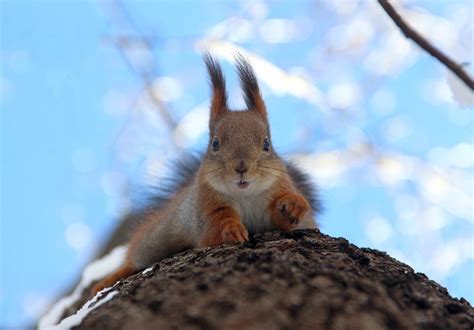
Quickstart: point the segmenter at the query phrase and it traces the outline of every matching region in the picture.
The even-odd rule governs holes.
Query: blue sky
[[[138,191],[147,181],[148,160],[176,156],[163,123],[152,124],[134,111],[143,83],[137,75],[133,74],[109,39],[115,35],[143,34],[157,36],[154,58],[159,65],[155,74],[174,78],[180,94],[166,104],[178,121],[190,110],[207,100],[208,92],[199,52],[191,40],[201,38],[218,23],[234,15],[251,19],[246,2],[182,1],[145,1],[124,3],[134,25],[114,16],[107,3],[91,1],[1,1],[0,5],[1,24],[0,71],[1,142],[0,325],[16,325],[30,323],[41,309],[78,277],[80,271],[113,227],[122,208],[124,177],[130,192]],[[433,149],[473,143],[473,109],[460,108],[455,103],[439,101],[433,90],[425,92],[430,81],[440,82],[446,73],[439,63],[421,53],[394,73],[383,77],[369,76],[356,55],[333,55],[329,63],[322,62],[328,31],[352,17],[338,12],[324,1],[319,5],[298,1],[289,3],[274,2],[266,5],[265,17],[304,21],[311,12],[317,14],[318,21],[308,24],[308,35],[291,41],[269,44],[256,37],[250,37],[237,44],[288,71],[303,72],[325,95],[329,95],[342,78],[359,86],[360,99],[353,109],[341,114],[325,113],[307,101],[287,94],[278,95],[272,91],[272,86],[262,85],[270,115],[275,145],[280,147],[285,156],[304,151],[311,155],[341,149],[356,138],[358,130],[365,132],[381,150],[393,151],[429,162]],[[438,245],[467,239],[469,256],[453,266],[445,276],[433,272],[452,295],[473,301],[472,216],[468,219],[442,211],[444,224],[437,230],[417,229],[416,234],[405,235],[406,224],[400,223],[395,201],[416,200],[416,181],[409,180],[400,187],[386,187],[372,178],[373,160],[363,160],[334,183],[320,185],[326,211],[320,220],[322,230],[330,235],[347,237],[353,243],[400,254],[416,270],[427,272],[431,269],[432,252]],[[414,2],[433,14],[448,18],[454,6],[467,6],[468,1]],[[409,134],[399,139],[386,139],[386,131],[395,119],[409,127]],[[385,240],[371,239],[365,228],[372,225],[388,226],[390,237]],[[388,91],[396,100],[392,109],[377,111],[377,95],[381,97]],[[223,60],[231,91],[236,85],[232,66]],[[130,139],[134,151],[126,157],[121,156],[124,148],[123,139]],[[378,48],[384,41],[374,36],[367,49]],[[206,141],[202,134],[192,147],[200,149]],[[236,106],[243,102],[232,91],[231,100]],[[460,260],[459,245],[453,245],[454,256]],[[471,178],[472,167],[461,169]],[[366,100],[365,88],[375,90]],[[362,15],[359,7],[351,15]]]

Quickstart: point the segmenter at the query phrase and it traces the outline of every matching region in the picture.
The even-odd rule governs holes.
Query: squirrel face
[[[209,124],[210,132],[208,148],[203,163],[202,173],[209,184],[216,190],[226,194],[257,194],[269,188],[273,183],[284,171],[282,164],[272,147],[266,109],[258,87],[258,83],[252,68],[246,60],[240,55],[236,57],[237,68],[246,104],[248,109],[244,111],[229,111],[227,104],[227,96],[224,77],[220,66],[209,54],[205,54],[204,59],[210,78],[212,90],[210,120]]]
[[[276,163],[278,159],[271,145],[270,134],[267,122],[257,112],[246,110],[248,111],[229,111],[217,121],[211,133],[207,153],[205,158],[206,174],[207,181],[218,191],[230,194],[253,194],[258,193],[269,188],[279,175]]]

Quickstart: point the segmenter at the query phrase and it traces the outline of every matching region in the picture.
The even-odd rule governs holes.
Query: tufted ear
[[[244,94],[244,99],[248,109],[251,111],[255,111],[262,115],[266,120],[267,114],[266,107],[262,97],[259,89],[258,82],[253,69],[244,56],[238,54],[235,58],[236,62],[237,70],[240,80],[241,87]]]
[[[210,81],[211,89],[212,93],[211,98],[211,109],[209,126],[213,127],[218,117],[224,114],[228,111],[227,104],[227,95],[224,76],[220,64],[207,52],[203,54],[203,59],[207,69]]]

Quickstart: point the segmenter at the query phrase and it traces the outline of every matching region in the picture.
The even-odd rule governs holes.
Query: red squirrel
[[[212,92],[211,97],[209,129],[209,140],[206,153],[188,169],[175,191],[158,207],[151,207],[144,214],[144,222],[136,228],[131,238],[125,262],[118,270],[98,283],[93,289],[94,294],[106,287],[113,285],[119,280],[138,272],[166,257],[190,248],[215,246],[226,243],[240,243],[248,241],[249,234],[277,229],[287,231],[299,228],[313,228],[317,226],[315,218],[320,206],[316,194],[307,176],[290,163],[281,159],[273,148],[266,108],[253,69],[244,57],[240,55],[236,56],[236,65],[247,109],[243,111],[230,111],[227,102],[227,95],[224,76],[220,64],[207,52],[203,57],[209,75]]]

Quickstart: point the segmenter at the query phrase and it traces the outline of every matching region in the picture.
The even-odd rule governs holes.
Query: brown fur
[[[200,188],[201,192],[199,195],[199,203],[202,207],[202,211],[206,219],[205,228],[202,236],[198,243],[198,246],[203,247],[214,246],[226,243],[243,242],[248,240],[248,233],[240,220],[239,214],[227,203],[206,183],[202,183]]]
[[[315,228],[314,213],[310,205],[302,193],[308,187],[298,187],[288,169],[273,149],[265,104],[261,96],[255,76],[251,67],[243,57],[237,57],[237,67],[248,111],[232,111],[228,109],[224,78],[219,64],[208,55],[204,57],[212,85],[211,108],[209,125],[210,131],[208,149],[195,176],[187,183],[160,209],[148,213],[145,222],[137,228],[131,239],[126,262],[119,270],[102,281],[94,289],[94,293],[101,289],[114,283],[119,279],[132,274],[167,256],[187,248],[213,246],[225,243],[239,243],[247,241],[249,233],[274,229],[287,231],[297,228]],[[268,151],[263,146],[267,139],[270,144]]]
[[[128,262],[123,265],[116,271],[109,276],[104,279],[94,286],[92,291],[94,295],[98,292],[107,287],[111,286],[121,279],[129,276],[134,274],[137,271],[133,265]]]

